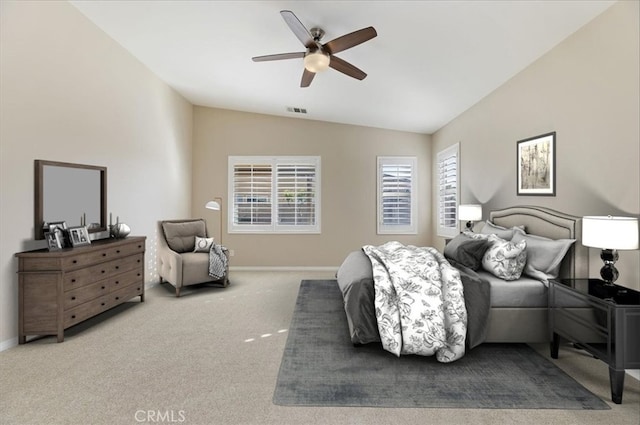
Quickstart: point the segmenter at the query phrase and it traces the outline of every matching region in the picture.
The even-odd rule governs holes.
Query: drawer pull
[[[105,257],[108,255],[106,253],[102,253],[102,256]]]
[[[75,264],[79,261],[76,260],[71,261]]]
[[[104,275],[105,271],[106,270],[101,270],[101,274],[102,272]]]
[[[102,301],[101,306],[105,306],[105,304],[107,303],[103,302]]]
[[[70,282],[75,283],[76,281],[76,279],[74,278],[70,280],[72,281]]]
[[[77,297],[73,296],[72,295],[71,300],[76,300],[76,298]]]
[[[139,250],[141,247],[142,249],[142,245],[138,245]]]
[[[115,269],[118,270],[119,268],[119,266],[115,266]]]
[[[119,283],[119,281],[115,281],[115,284],[118,285]]]
[[[105,288],[104,284],[102,287],[101,285],[101,289],[104,290]]]
[[[76,315],[72,315],[71,318],[74,319],[76,318]]]
[[[115,252],[119,254],[119,253],[122,251],[118,250]]]
[[[119,297],[115,297],[115,300],[119,300]]]
[[[141,277],[141,273],[137,273],[138,278],[140,275]]]

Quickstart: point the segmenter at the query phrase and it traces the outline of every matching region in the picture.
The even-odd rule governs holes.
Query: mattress
[[[490,302],[491,308],[546,308],[548,304],[548,289],[546,285],[540,281],[523,275],[521,278],[513,281],[506,281],[497,277],[490,273],[485,271],[477,271],[478,275],[490,282],[491,289]]]

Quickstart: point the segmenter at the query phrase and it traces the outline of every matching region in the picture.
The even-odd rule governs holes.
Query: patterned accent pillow
[[[527,257],[526,250],[526,241],[522,240],[516,243],[504,240],[495,235],[490,235],[489,240],[491,244],[485,253],[482,264],[484,269],[502,279],[508,281],[519,279],[525,266]]]
[[[204,238],[197,236],[195,236],[195,247],[193,252],[209,252],[214,242],[214,238]]]

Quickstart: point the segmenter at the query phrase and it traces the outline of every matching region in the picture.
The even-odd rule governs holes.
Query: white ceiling
[[[287,107],[307,108],[310,119],[431,134],[459,115],[614,3],[594,0],[499,1],[71,1],[73,5],[162,79],[195,105],[199,105],[275,115],[301,117],[286,111]],[[303,68],[302,59],[255,63],[250,59],[255,56],[306,50],[281,17],[279,10],[291,10],[307,28],[320,27],[326,32],[323,42],[368,26],[376,28],[378,37],[336,55],[366,72],[368,77],[359,81],[331,69],[317,75],[309,88],[299,88]]]

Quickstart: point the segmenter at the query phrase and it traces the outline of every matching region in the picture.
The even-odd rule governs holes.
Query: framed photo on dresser
[[[73,227],[68,229],[69,234],[69,238],[73,247],[87,245],[91,244],[87,227],[83,226],[79,226],[77,227]]]
[[[63,249],[63,241],[61,237],[61,232],[53,231],[44,233],[45,239],[47,243],[47,247],[49,251],[57,251]]]

